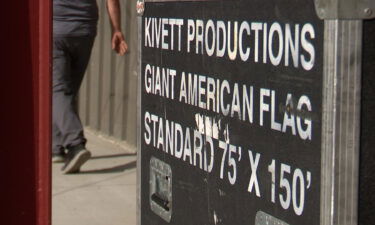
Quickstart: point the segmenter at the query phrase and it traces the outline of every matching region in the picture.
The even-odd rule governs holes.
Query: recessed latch
[[[262,211],[258,211],[256,214],[255,223],[255,225],[289,225],[289,224],[277,218]]]
[[[170,166],[164,162],[154,157],[152,157],[150,161],[150,204],[151,210],[162,218],[167,222],[170,222],[172,213],[172,171]]]
[[[370,19],[375,18],[375,0],[315,0],[315,6],[317,14],[320,19],[326,19],[324,20],[333,19],[350,19],[355,20]]]

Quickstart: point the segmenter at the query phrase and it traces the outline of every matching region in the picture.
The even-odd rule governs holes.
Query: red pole
[[[36,210],[37,208],[37,225],[51,225],[51,143],[51,89],[51,54],[52,14],[51,5],[52,1],[48,0],[39,0],[38,35],[39,49],[34,53],[39,55],[38,70],[37,77],[38,75],[38,89],[35,97],[39,100],[37,118],[38,124],[36,129],[38,136],[36,142],[37,147],[36,158],[36,168],[37,202]]]

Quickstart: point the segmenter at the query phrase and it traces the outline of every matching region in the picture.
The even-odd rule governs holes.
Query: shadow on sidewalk
[[[104,155],[92,156],[90,159],[90,160],[101,159],[114,158],[123,157],[136,156],[136,153],[126,153],[122,154],[118,154],[108,155]]]
[[[130,162],[125,164],[112,167],[108,168],[99,169],[83,171],[80,171],[79,174],[99,174],[114,173],[118,173],[123,172],[126,170],[128,170],[136,168],[136,161],[132,161]]]

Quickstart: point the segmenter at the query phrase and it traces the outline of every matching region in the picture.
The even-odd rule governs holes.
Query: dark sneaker
[[[62,168],[62,172],[65,174],[71,173],[75,173],[79,172],[80,168],[91,156],[91,152],[86,149],[83,146],[82,148],[78,148],[69,150],[66,156],[66,161],[63,167]]]
[[[66,154],[64,153],[52,153],[52,163],[60,163],[65,162],[65,160]]]

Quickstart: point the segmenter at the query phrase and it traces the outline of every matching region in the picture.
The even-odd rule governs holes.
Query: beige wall
[[[117,56],[111,49],[110,38],[111,40],[111,29],[105,5],[105,0],[97,0],[98,2],[100,17],[98,27],[98,34],[96,38],[86,75],[81,87],[79,99],[79,111],[83,125],[130,145],[135,151],[137,131],[136,117],[137,89],[137,27],[136,0],[128,1],[120,0],[122,15],[122,28],[129,47],[129,52],[124,56]]]

